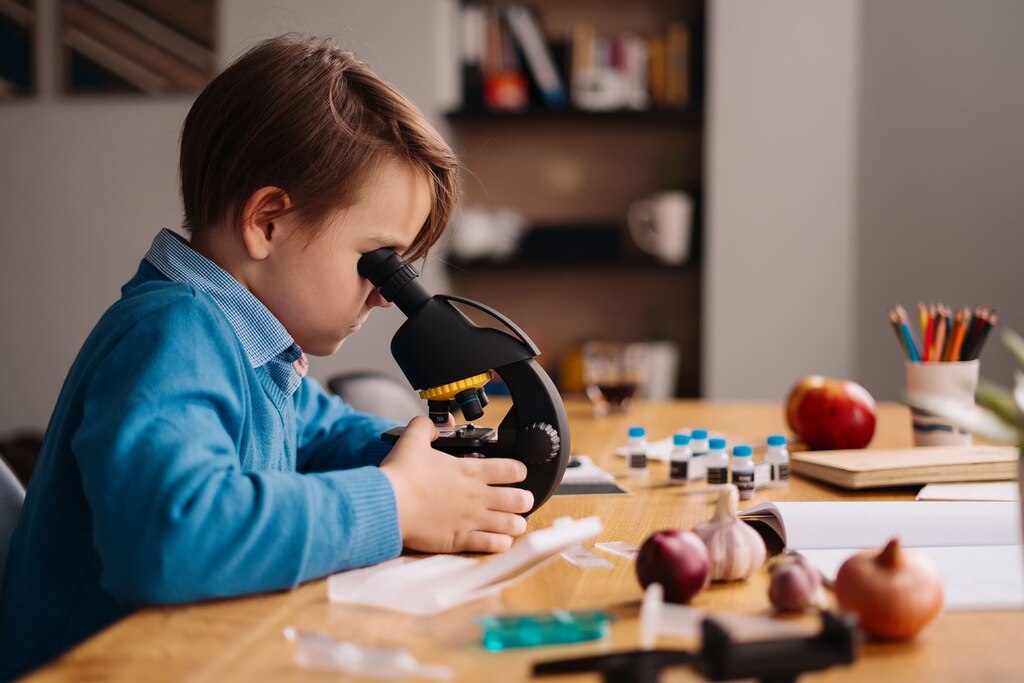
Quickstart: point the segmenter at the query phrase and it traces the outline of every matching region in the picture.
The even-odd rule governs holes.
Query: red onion
[[[662,530],[651,535],[642,546],[637,557],[636,568],[638,579],[644,588],[653,583],[661,584],[666,602],[683,604],[687,602],[704,589],[709,581],[709,553],[704,543],[694,532],[679,530]]]

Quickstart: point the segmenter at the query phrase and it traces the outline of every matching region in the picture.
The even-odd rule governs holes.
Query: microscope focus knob
[[[550,461],[558,455],[561,447],[561,440],[556,428],[544,422],[535,422],[523,429],[518,440],[517,449],[520,460],[529,465],[540,465]]]

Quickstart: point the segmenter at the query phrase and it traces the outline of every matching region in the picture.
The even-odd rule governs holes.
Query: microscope
[[[501,313],[478,302],[461,297],[429,293],[418,278],[419,272],[388,247],[363,254],[358,263],[358,273],[378,288],[385,299],[395,304],[408,318],[392,337],[391,352],[403,373],[427,404],[429,416],[442,435],[433,442],[433,447],[453,455],[477,454],[486,457],[503,457],[519,460],[527,466],[527,478],[517,486],[531,491],[534,497],[533,513],[554,493],[564,473],[569,457],[569,427],[564,405],[550,378],[534,359],[541,352],[525,333]],[[496,429],[477,427],[472,423],[482,417],[488,402],[485,386],[494,371],[508,387],[513,404]],[[482,327],[472,322],[453,302],[481,311],[505,329]],[[467,424],[449,425],[449,414],[454,401]],[[393,444],[405,428],[396,428],[384,433],[381,438]]]

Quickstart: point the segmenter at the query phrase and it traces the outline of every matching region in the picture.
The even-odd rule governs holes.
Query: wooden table
[[[315,681],[338,680],[337,674],[303,671],[295,665],[281,630],[288,624],[366,643],[408,647],[421,661],[451,665],[459,680],[490,682],[528,680],[532,662],[636,647],[640,591],[631,562],[617,558],[613,569],[579,570],[558,557],[499,596],[451,610],[437,617],[417,618],[328,603],[325,580],[315,581],[289,592],[188,606],[146,609],[101,632],[30,678],[34,681],[66,680]],[[912,643],[865,643],[856,665],[807,676],[804,680],[846,681],[1024,681],[1024,611],[943,614]],[[645,424],[651,440],[664,437],[683,427],[704,427],[725,432],[736,442],[763,444],[765,435],[786,431],[782,411],[777,404],[682,401],[638,406],[628,415],[594,419],[585,403],[569,404],[573,453],[588,454],[608,470],[624,475],[626,463],[613,455],[613,446],[624,442],[628,425]],[[689,487],[666,487],[667,466],[654,462],[647,483],[625,482],[634,495],[556,497],[530,518],[531,530],[548,526],[555,517],[600,515],[606,528],[598,540],[619,540],[639,544],[653,531],[669,527],[689,528],[709,515],[712,498]],[[479,646],[473,615],[554,608],[604,608],[616,616],[608,642],[493,653]],[[768,613],[767,577],[763,571],[746,582],[713,585],[694,600],[695,605],[713,612]],[[784,490],[759,491],[750,505],[767,500],[911,499],[914,489],[852,494],[797,478]],[[901,405],[881,405],[874,446],[905,446],[910,444],[909,414]],[[687,669],[668,670],[662,680],[702,680]],[[555,681],[596,681],[596,675],[536,679]],[[694,643],[664,640],[662,646],[692,647]]]

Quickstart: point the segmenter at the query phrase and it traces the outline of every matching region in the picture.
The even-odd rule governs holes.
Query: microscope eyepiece
[[[393,249],[386,247],[365,254],[358,260],[357,269],[360,275],[370,281],[375,287],[379,288],[382,296],[388,301],[394,303],[408,316],[429,300],[431,296],[417,280],[419,272],[398,255]]]

